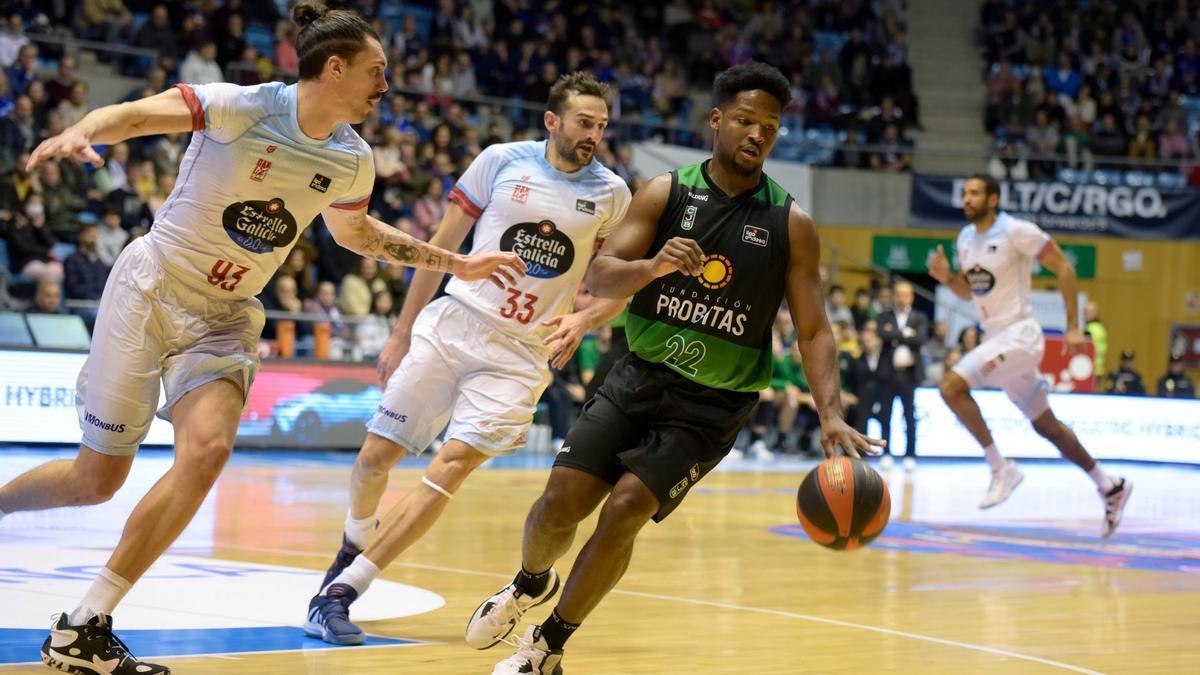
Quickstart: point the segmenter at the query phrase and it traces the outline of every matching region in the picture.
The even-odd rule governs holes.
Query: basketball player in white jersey
[[[136,506],[109,561],[76,609],[57,617],[40,653],[47,666],[74,673],[154,675],[169,669],[137,660],[112,632],[111,612],[129,589],[185,528],[209,491],[230,454],[240,414],[258,365],[255,348],[265,319],[257,295],[288,254],[302,230],[320,213],[341,246],[380,260],[451,273],[464,280],[516,284],[526,265],[512,252],[463,257],[413,239],[365,214],[375,175],[370,147],[348,126],[363,120],[386,90],[384,53],[375,32],[356,14],[301,4],[292,12],[299,26],[300,83],[289,87],[275,82],[246,88],[230,84],[182,85],[141,101],[100,108],[34,151],[29,167],[56,156],[102,163],[90,146],[158,133],[193,132],[175,189],[158,212],[152,231],[126,248],[116,262],[101,301],[90,354],[78,378],[77,403],[83,439],[77,458],[38,466],[0,488],[0,512],[12,512],[105,502],[122,484],[155,412],[161,377],[167,401],[157,414],[175,425],[175,464]]]
[[[1086,341],[1079,327],[1075,270],[1055,241],[1037,225],[998,211],[1000,187],[995,178],[977,173],[963,184],[963,209],[970,224],[961,231],[956,244],[959,271],[954,274],[940,245],[929,263],[929,273],[963,300],[974,299],[984,330],[983,343],[965,355],[939,385],[942,397],[982,447],[993,474],[990,487],[979,508],[990,508],[1004,501],[1024,478],[1021,469],[1001,455],[970,392],[971,388],[994,387],[1001,388],[1031,421],[1035,431],[1055,445],[1062,455],[1085,471],[1095,482],[1107,509],[1101,535],[1107,538],[1116,530],[1132,488],[1132,481],[1107,474],[1096,460],[1091,457],[1071,429],[1056,418],[1048,403],[1048,386],[1038,372],[1045,345],[1042,330],[1033,316],[1030,291],[1033,258],[1057,276],[1067,315],[1066,347],[1076,353]]]
[[[384,394],[354,468],[343,546],[309,608],[305,631],[334,644],[360,644],[366,635],[349,621],[348,608],[388,564],[429,530],[468,475],[492,456],[509,454],[522,446],[539,398],[551,379],[548,360],[556,367],[564,366],[587,331],[603,324],[624,309],[624,300],[596,300],[585,310],[570,314],[579,284],[600,241],[622,220],[632,196],[623,181],[593,158],[608,121],[607,90],[589,74],[577,73],[561,77],[551,90],[544,118],[549,140],[490,145],[473,162],[451,192],[451,204],[431,242],[455,250],[474,226],[473,252],[513,251],[528,264],[528,276],[505,288],[453,279],[447,286],[447,296],[427,305],[441,281],[438,271],[417,271],[395,331],[380,357],[379,372]],[[388,472],[406,452],[421,454],[446,426],[445,441],[418,484],[383,519],[381,532],[371,541],[377,522],[376,509],[387,486]],[[542,602],[554,593],[550,590],[529,602]]]

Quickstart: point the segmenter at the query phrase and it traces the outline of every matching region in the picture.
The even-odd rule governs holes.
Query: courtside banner
[[[300,448],[359,448],[365,437],[365,424],[379,404],[381,394],[372,365],[287,361],[265,361],[256,378],[240,421],[237,443],[239,447]],[[48,443],[77,444],[81,437],[75,402],[76,379],[87,354],[33,350],[0,350],[0,443]],[[173,441],[172,425],[156,418],[151,426],[145,445],[171,445]]]
[[[1000,208],[1014,217],[1031,220],[1046,230],[1064,233],[1097,234],[1130,238],[1159,239],[1200,239],[1200,190],[1170,190],[1144,186],[1074,184],[1055,181],[1001,181]],[[962,189],[966,178],[914,175],[909,220],[911,225],[961,228],[966,223],[962,210]]]

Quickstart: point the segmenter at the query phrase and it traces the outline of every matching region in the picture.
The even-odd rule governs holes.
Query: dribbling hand
[[[662,277],[677,271],[687,276],[698,276],[702,273],[704,255],[700,247],[694,240],[680,237],[674,237],[666,242],[652,260],[652,273],[655,278]]]
[[[869,456],[877,456],[887,444],[882,440],[868,437],[858,432],[840,418],[835,418],[821,423],[821,443],[827,458],[836,457],[836,449],[839,445],[846,455],[858,459],[862,459],[859,450]]]
[[[74,158],[84,162],[88,162],[98,167],[104,164],[104,160],[92,147],[88,138],[71,127],[59,134],[42,142],[32,153],[24,170],[31,171],[44,161],[55,157]]]

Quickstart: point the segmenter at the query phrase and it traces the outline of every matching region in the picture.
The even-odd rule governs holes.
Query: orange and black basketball
[[[836,550],[853,550],[869,544],[883,531],[889,519],[891,506],[887,485],[878,473],[861,461],[846,457],[836,457],[824,461],[806,476],[800,486],[797,497],[797,514],[802,527],[812,540],[821,545]]]

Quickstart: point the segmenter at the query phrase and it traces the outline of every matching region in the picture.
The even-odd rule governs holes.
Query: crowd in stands
[[[976,38],[987,65],[987,98],[984,127],[995,139],[997,151],[990,168],[994,176],[1013,179],[1043,179],[1056,177],[1063,168],[1090,173],[1097,168],[1177,174],[1181,188],[1185,177],[1193,185],[1200,185],[1200,172],[1194,169],[1197,152],[1196,121],[1200,106],[1200,4],[1186,0],[1131,2],[1104,0],[1052,2],[984,0]]]

